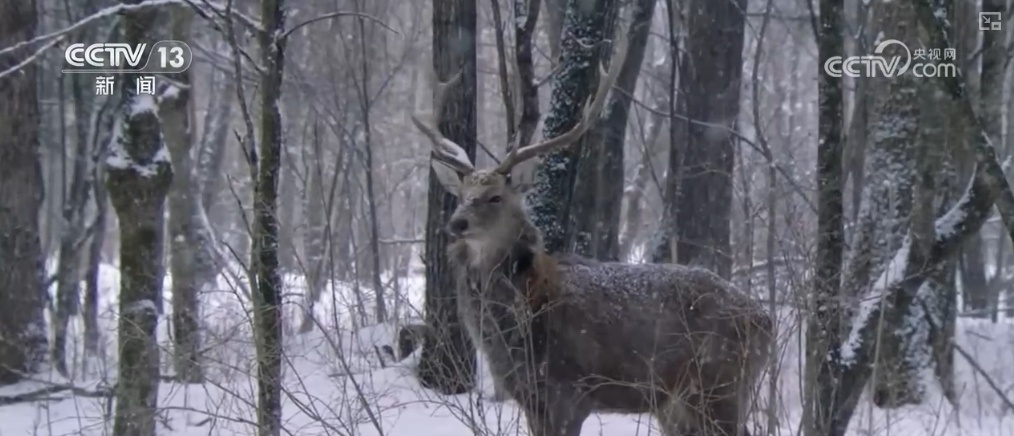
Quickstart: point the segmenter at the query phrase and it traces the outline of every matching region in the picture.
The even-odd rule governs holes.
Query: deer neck
[[[525,220],[521,225],[511,231],[486,235],[477,238],[463,239],[454,242],[450,248],[451,257],[456,265],[473,280],[481,278],[488,280],[495,274],[511,277],[517,272],[517,266],[512,258],[516,256],[517,252],[521,248],[530,253],[542,253],[541,237],[535,226]]]

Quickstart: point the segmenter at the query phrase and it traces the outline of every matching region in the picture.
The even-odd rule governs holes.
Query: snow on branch
[[[926,279],[927,273],[952,256],[969,236],[977,232],[986,221],[997,195],[997,185],[980,159],[967,189],[958,202],[934,223],[935,239],[928,253],[917,253],[912,250],[912,235],[911,230],[900,248],[882,273],[863,296],[852,320],[850,332],[842,342],[837,354],[841,366],[846,368],[864,363],[879,324],[871,321],[878,318],[888,297],[899,294],[909,287],[917,290]]]
[[[34,37],[30,39],[16,43],[8,47],[0,48],[0,55],[7,54],[28,46],[43,42],[47,42],[25,61],[12,68],[0,73],[0,78],[35,61],[41,54],[54,46],[68,34],[101,19],[133,11],[142,10],[147,8],[171,5],[188,5],[199,10],[210,10],[221,16],[228,10],[228,15],[236,17],[246,26],[257,31],[263,31],[258,21],[228,8],[224,5],[204,0],[199,5],[190,0],[147,0],[137,4],[127,4],[119,3],[102,9],[88,16],[61,29]]]
[[[1014,195],[1004,174],[1004,170],[996,157],[996,149],[985,128],[986,123],[975,111],[961,77],[953,77],[949,75],[939,75],[937,79],[950,96],[957,104],[961,116],[970,123],[970,131],[976,134],[972,139],[978,165],[983,165],[985,171],[994,184],[996,206],[1007,229],[1010,239],[1014,243]],[[933,0],[916,0],[916,10],[920,21],[929,32],[934,46],[943,47],[954,47],[952,37],[954,33],[952,23],[948,21],[946,14],[942,14],[938,3]]]
[[[62,29],[35,37],[31,39],[14,44],[12,46],[0,49],[0,55],[12,52],[26,46],[40,42],[63,37],[67,34],[98,20],[104,18],[117,15],[122,13],[144,9],[149,7],[162,6],[176,4],[181,4],[182,0],[149,0],[136,4],[124,4],[120,3],[103,9],[68,26]]]
[[[0,72],[0,79],[17,71],[34,62],[46,51],[65,39],[65,35],[60,35],[60,36],[47,43],[38,49],[24,60],[6,70]]]

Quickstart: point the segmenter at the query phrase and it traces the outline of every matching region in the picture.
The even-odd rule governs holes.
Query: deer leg
[[[674,396],[662,404],[654,413],[663,436],[695,436],[696,427],[693,420],[699,414],[688,410],[688,404],[681,398]]]
[[[531,436],[580,436],[583,423],[590,414],[590,408],[576,395],[569,395],[573,393],[569,388],[553,386],[553,389],[546,389],[541,392],[543,398],[528,402],[524,409]]]
[[[730,389],[715,389],[710,394],[701,396],[700,400],[701,411],[698,421],[699,425],[698,429],[700,436],[749,436],[746,426],[740,396]]]

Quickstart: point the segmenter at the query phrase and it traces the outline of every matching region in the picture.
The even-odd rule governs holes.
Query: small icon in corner
[[[1000,12],[979,12],[979,30],[985,31],[988,30],[1002,30],[1002,21]]]

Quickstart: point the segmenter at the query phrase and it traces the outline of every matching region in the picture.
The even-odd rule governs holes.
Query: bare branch
[[[34,62],[46,51],[58,43],[64,40],[66,35],[61,35],[39,48],[33,53],[17,64],[6,70],[0,72],[0,79],[1,79],[8,75],[17,71]]]
[[[609,71],[607,73],[600,65],[600,81],[598,87],[591,100],[586,104],[581,121],[570,130],[556,137],[534,144],[514,149],[495,170],[502,174],[508,174],[515,165],[559,147],[567,146],[580,139],[598,120],[609,92],[621,72],[629,47],[626,32],[619,30],[616,42],[619,50],[610,63]]]
[[[306,20],[292,27],[283,33],[279,39],[286,39],[297,30],[303,27],[317,22],[339,17],[352,16],[366,19],[375,23],[376,24],[389,31],[400,36],[400,33],[379,19],[367,14],[359,12],[347,12],[339,11],[326,14]]]

